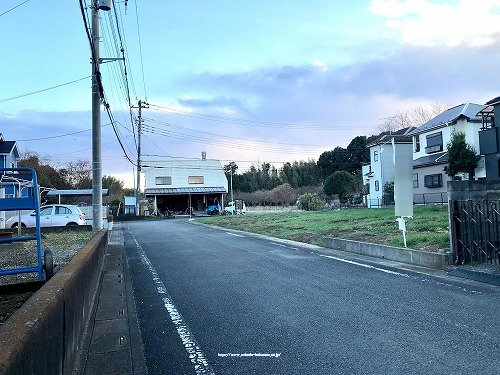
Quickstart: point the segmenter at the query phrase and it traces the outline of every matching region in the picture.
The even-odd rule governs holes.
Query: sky
[[[126,59],[127,81],[124,77],[124,62],[119,60],[100,64],[105,97],[115,121],[116,133],[106,112],[101,106],[103,174],[122,179],[127,187],[133,187],[137,150],[137,108],[129,109],[128,95],[134,108],[139,100],[150,104],[142,112],[141,160],[181,160],[185,158],[200,158],[203,150],[209,159],[219,159],[223,165],[235,160],[240,172],[268,161],[279,169],[283,162],[317,159],[322,152],[347,146],[355,136],[377,134],[377,128],[385,119],[401,111],[437,103],[450,107],[468,102],[482,104],[500,95],[500,77],[495,73],[500,65],[500,0],[317,0],[235,1],[114,0],[115,12],[100,11],[100,57],[105,58],[121,57],[122,45]],[[0,45],[2,52],[0,94],[0,131],[6,140],[17,140],[20,152],[35,152],[55,166],[92,158],[91,85],[91,51],[79,0],[51,2],[39,0],[1,0],[0,7]],[[90,0],[82,0],[85,17],[90,27]]]

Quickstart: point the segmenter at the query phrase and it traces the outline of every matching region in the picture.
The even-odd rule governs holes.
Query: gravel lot
[[[63,231],[65,232],[47,233],[42,235],[42,251],[49,248],[53,254],[54,264],[56,264],[55,273],[59,270],[72,259],[75,254],[80,250],[94,237],[95,233],[91,231]],[[25,241],[27,242],[5,243],[0,244],[0,269],[5,269],[21,267],[33,266],[37,265],[36,241]],[[13,312],[21,306],[34,292],[24,292],[20,293],[14,287],[14,291],[10,290],[4,293],[0,288],[0,324],[3,324]],[[10,275],[0,276],[0,286],[10,285],[37,281],[37,273],[28,273],[26,274]]]

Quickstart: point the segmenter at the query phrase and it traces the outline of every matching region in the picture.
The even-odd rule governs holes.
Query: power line
[[[146,102],[148,101],[147,97],[145,81],[144,68],[143,60],[142,47],[141,39],[140,34],[140,30],[138,13],[137,0],[135,2],[136,19],[137,23],[137,30],[138,36],[139,48],[141,64],[142,75],[144,92]]]
[[[248,139],[235,137],[208,132],[197,130],[193,130],[198,134],[205,134],[213,136],[217,138],[232,139],[240,141],[254,142],[275,145],[299,146],[310,147],[321,147],[316,145],[300,144],[285,143],[279,142],[270,142],[252,139]],[[192,129],[177,125],[173,125],[169,123],[162,123],[162,122],[150,119],[144,119],[152,122],[162,124],[170,126],[175,126],[175,127],[187,130],[192,130]],[[156,129],[158,128],[150,127]]]
[[[158,105],[150,104],[153,108],[152,109],[162,110],[161,112],[169,113],[177,115],[225,123],[272,128],[299,129],[304,129],[311,130],[316,129],[323,130],[328,129],[342,130],[351,129],[352,126],[327,125],[313,124],[288,123],[280,122],[264,121],[235,118],[207,114],[188,111],[184,111],[170,107],[167,107]],[[360,128],[371,129],[371,127],[358,127]]]
[[[126,158],[134,165],[134,163],[127,153],[125,149],[117,128],[108,102],[107,102],[102,83],[102,79],[101,74],[99,68],[99,60],[97,56],[88,24],[88,21],[85,15],[85,12],[82,0],[79,0],[80,7],[83,20],[86,32],[90,46],[92,55],[92,62],[94,66],[94,72],[99,92],[99,96],[106,111],[110,120],[113,129],[116,137],[123,152]]]
[[[144,131],[146,132],[171,138],[185,140],[197,143],[215,145],[230,148],[243,149],[251,151],[274,152],[299,153],[303,153],[316,154],[317,151],[311,150],[295,150],[288,148],[280,148],[269,146],[262,146],[245,144],[245,142],[239,143],[227,141],[228,142],[208,139],[203,137],[193,136],[188,135],[181,133],[166,131],[149,126],[144,125]]]
[[[0,16],[2,16],[21,6],[29,1],[30,0],[27,0],[23,2],[6,11],[5,12],[0,14]]]
[[[8,101],[13,100],[32,95],[47,91],[64,86],[71,84],[90,78],[92,76],[88,76],[72,81],[61,84],[47,88],[19,95],[3,99],[0,99],[0,103]]]
[[[55,136],[38,138],[30,139],[25,139],[17,140],[17,142],[24,142],[35,141],[51,139],[59,138],[72,135],[78,134],[90,131],[92,129],[89,129],[80,131],[76,132],[60,135]]]

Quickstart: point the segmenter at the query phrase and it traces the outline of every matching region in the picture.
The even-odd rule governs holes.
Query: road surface
[[[450,277],[415,272],[360,259],[345,253],[321,250],[244,233],[214,228],[186,220],[164,220],[158,221],[124,222],[122,226],[148,369],[150,374],[403,374],[500,374],[500,339],[497,328],[500,317],[500,288],[488,285]]]

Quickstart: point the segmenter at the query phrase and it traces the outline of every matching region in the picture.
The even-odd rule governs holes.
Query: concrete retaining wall
[[[0,328],[0,374],[35,374],[39,375],[69,374],[73,373],[76,359],[89,318],[94,297],[97,289],[103,263],[107,248],[108,231],[104,229],[97,234],[80,252],[47,283],[39,290],[17,311]]]
[[[329,237],[325,237],[323,240],[325,247],[349,252],[364,255],[415,265],[436,269],[444,269],[451,264],[451,253],[447,252],[428,252],[404,248],[393,247],[384,245],[374,244],[355,241]]]

